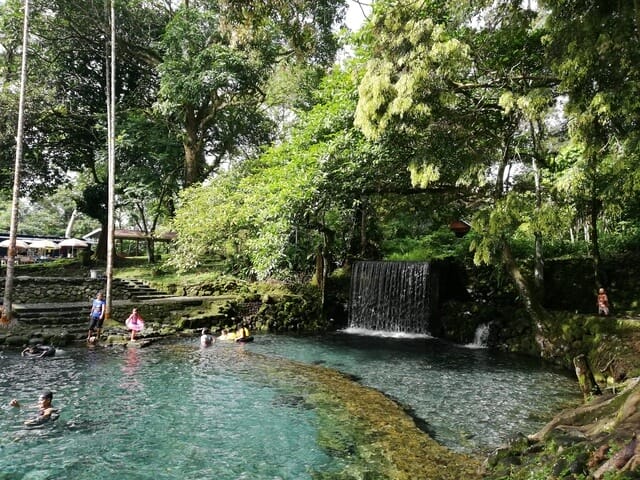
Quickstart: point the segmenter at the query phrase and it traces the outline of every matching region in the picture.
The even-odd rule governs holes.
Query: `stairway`
[[[150,286],[145,282],[134,279],[115,279],[114,282],[125,288],[127,298],[134,300],[148,300],[173,297],[171,295],[160,291]]]
[[[86,332],[88,324],[91,302],[71,302],[69,303],[50,303],[14,305],[18,320],[26,326],[32,327],[61,328],[75,332]],[[140,301],[154,299],[170,298],[172,296],[157,290],[138,280],[114,279],[114,285],[119,283],[119,289],[125,291],[124,296],[129,301]]]
[[[87,328],[90,305],[83,303],[67,303],[65,304],[49,304],[15,305],[16,313],[20,322],[29,325],[66,326],[77,324],[81,324],[85,330]]]
[[[52,334],[55,335],[64,332],[64,337],[70,335],[77,339],[81,339],[85,337],[87,332],[89,311],[90,306],[83,302],[75,302],[77,303],[53,304],[44,304],[14,305],[17,318],[22,325],[28,329],[39,329],[40,333],[49,332],[58,332]]]

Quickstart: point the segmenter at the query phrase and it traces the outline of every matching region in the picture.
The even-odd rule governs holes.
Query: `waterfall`
[[[473,348],[487,348],[488,340],[490,332],[490,324],[482,324],[478,326],[477,325],[474,336],[474,341],[466,346],[468,347]]]
[[[437,296],[437,281],[428,262],[414,262],[372,261],[370,262],[356,262],[353,267],[351,282],[351,294],[349,314],[349,327],[389,332],[429,334],[429,317],[434,313]]]

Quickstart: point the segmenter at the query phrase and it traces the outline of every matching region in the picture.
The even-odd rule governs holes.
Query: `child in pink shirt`
[[[144,321],[138,312],[137,308],[133,308],[132,312],[125,322],[125,324],[131,331],[131,341],[135,341],[135,337],[136,333],[142,331],[144,327]]]

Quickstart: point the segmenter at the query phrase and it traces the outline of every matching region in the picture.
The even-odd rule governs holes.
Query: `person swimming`
[[[235,334],[232,332],[230,333],[227,329],[223,329],[219,337],[217,338],[220,340],[232,340],[235,338]]]
[[[38,345],[33,345],[26,348],[22,351],[21,355],[26,356],[38,358],[42,358],[51,356],[55,356],[56,351],[55,347],[41,344],[36,344]]]
[[[211,335],[208,329],[204,328],[203,328],[201,332],[200,342],[202,346],[210,346],[215,342],[215,338]]]
[[[50,391],[44,391],[39,397],[39,407],[37,416],[25,421],[24,424],[27,426],[36,426],[41,425],[49,421],[57,419],[60,411],[52,406],[53,393]]]
[[[235,341],[239,343],[245,343],[253,341],[253,335],[252,337],[248,328],[247,328],[245,324],[239,324],[235,335]]]

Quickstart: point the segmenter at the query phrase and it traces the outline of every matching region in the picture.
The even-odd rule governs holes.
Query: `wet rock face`
[[[28,336],[18,335],[7,335],[4,339],[4,344],[8,345],[9,346],[20,347],[29,343],[29,338]]]

